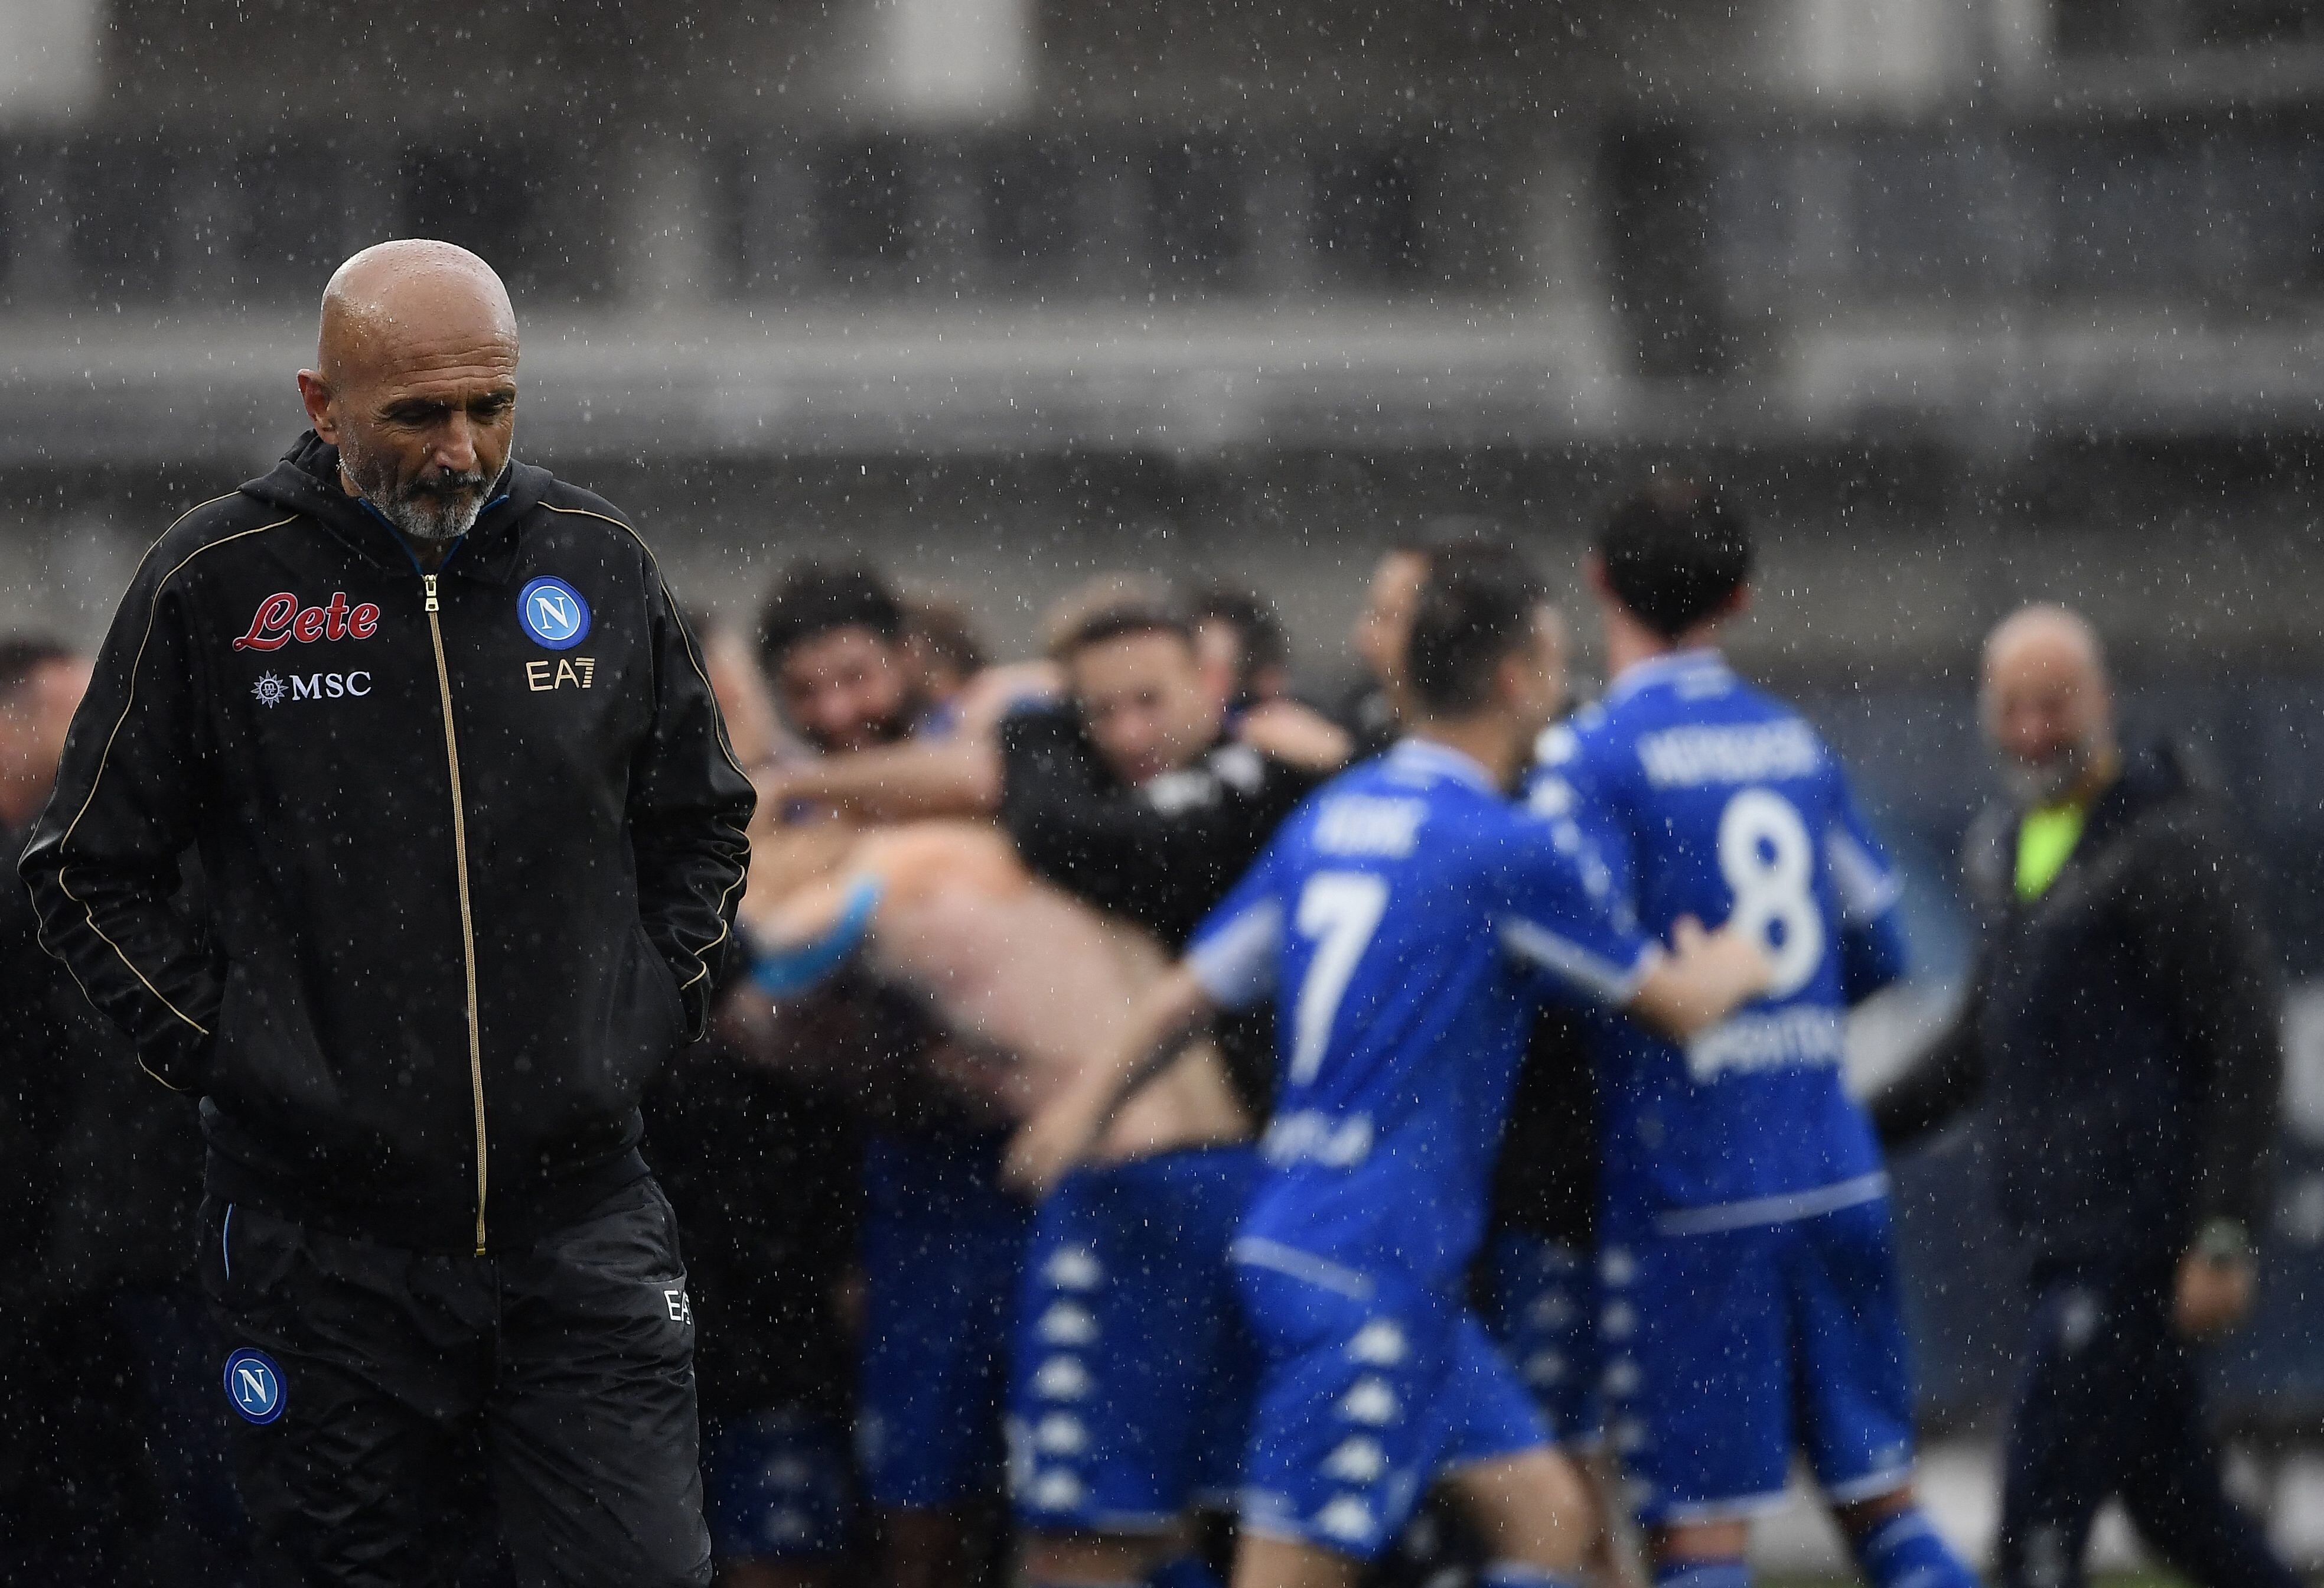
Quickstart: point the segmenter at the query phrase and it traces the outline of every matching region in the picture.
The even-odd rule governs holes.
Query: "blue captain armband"
[[[883,891],[880,880],[868,876],[858,879],[849,889],[840,915],[831,927],[811,939],[757,956],[751,970],[754,983],[769,995],[779,998],[807,991],[832,974],[855,953],[868,933]]]

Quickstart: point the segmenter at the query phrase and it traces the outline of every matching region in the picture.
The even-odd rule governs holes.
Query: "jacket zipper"
[[[447,661],[441,637],[437,574],[423,572],[424,603],[435,659],[452,797],[453,827],[463,944],[469,1056],[475,1145],[475,1255],[486,1255],[487,1140],[475,941],[465,821],[465,802]]]

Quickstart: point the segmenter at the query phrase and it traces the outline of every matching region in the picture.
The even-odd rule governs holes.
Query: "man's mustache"
[[[414,494],[446,496],[462,495],[483,490],[490,484],[489,478],[480,472],[419,475],[409,488]]]

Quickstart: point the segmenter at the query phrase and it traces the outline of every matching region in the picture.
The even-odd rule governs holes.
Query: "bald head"
[[[2007,762],[2013,790],[2027,805],[2047,805],[2089,794],[2112,775],[2116,760],[2114,706],[2099,640],[2084,617],[2061,605],[2039,605],[2021,609],[1994,629],[1985,646],[1981,700],[1986,731]]]
[[[1989,679],[1997,668],[2008,671],[2029,669],[2047,673],[2074,673],[2093,680],[2104,680],[2102,649],[2094,629],[2082,615],[2061,605],[2039,604],[2020,609],[1997,626],[1987,640],[1985,651],[1987,676]]]
[[[424,239],[404,239],[380,244],[355,254],[337,270],[323,293],[317,365],[327,381],[360,380],[382,368],[392,369],[439,354],[503,344],[513,365],[517,338],[512,306],[501,279],[482,258],[453,245]]]
[[[301,396],[318,437],[338,447],[344,485],[370,503],[409,536],[434,542],[465,534],[507,461],[512,441],[518,341],[512,305],[498,275],[477,255],[447,243],[412,239],[383,243],[355,254],[335,272],[323,297],[316,367],[300,374]]]

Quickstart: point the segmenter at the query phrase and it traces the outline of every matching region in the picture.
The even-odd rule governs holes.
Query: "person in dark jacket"
[[[2015,800],[1971,835],[1968,871],[1985,911],[1980,956],[1965,1007],[1922,1060],[1874,1103],[1885,1144],[1906,1145],[1982,1096],[1991,1106],[1991,1154],[2005,1217],[2028,1250],[2034,1297],[2033,1340],[2010,1423],[1998,1566],[2011,1588],[2077,1588],[2094,1515],[2112,1494],[2171,1565],[2208,1588],[2291,1588],[2296,1580],[2225,1494],[2203,1408],[2198,1344],[2239,1323],[2252,1299],[2253,1234],[2264,1214],[2281,1070],[2275,956],[2256,916],[2255,890],[2212,799],[2169,745],[2121,746],[2098,642],[2082,619],[2059,607],[2033,606],[2011,617],[1987,641],[1983,692],[1985,725],[2005,759]]]
[[[1143,927],[1174,953],[1248,866],[1286,816],[1346,759],[1344,736],[1324,734],[1298,759],[1277,752],[1269,734],[1229,728],[1226,678],[1201,666],[1189,614],[1165,589],[1122,577],[1095,580],[1061,603],[1051,620],[1048,651],[1066,676],[1066,699],[1020,708],[1001,726],[1000,819],[1029,870],[1086,902]],[[1284,711],[1311,716],[1291,702]]]
[[[0,1282],[10,1293],[9,1317],[22,1319],[43,1286],[35,1276],[54,1186],[51,1154],[70,1113],[70,1081],[58,1057],[72,1050],[81,1010],[53,998],[60,969],[37,945],[38,920],[21,886],[0,891],[0,1009],[6,1012],[0,1049],[9,1062],[0,1079]],[[0,839],[20,851],[52,785],[67,725],[88,680],[88,663],[60,643],[13,635],[0,641]]]
[[[399,241],[351,258],[325,293],[317,367],[299,375],[312,429],[272,473],[187,514],[152,549],[116,616],[23,864],[49,947],[136,1042],[142,1065],[165,1085],[200,1095],[208,1150],[201,1276],[235,1350],[217,1368],[261,1549],[284,1581],[402,1583],[434,1581],[493,1508],[521,1580],[632,1584],[706,1583],[688,1307],[673,1216],[639,1153],[641,1088],[679,1043],[701,1035],[743,879],[752,788],[729,753],[711,688],[649,549],[607,503],[512,459],[518,338],[506,291],[484,261],[445,244]],[[189,849],[207,879],[204,920],[171,903]]]
[[[989,1554],[984,1526],[1004,1471],[1001,1423],[1007,1319],[1028,1220],[1023,1205],[997,1185],[1001,1123],[929,1079],[949,1046],[923,1011],[872,977],[850,974],[817,989],[788,1012],[792,1059],[820,1053],[823,1083],[843,1075],[865,1131],[860,1172],[861,1343],[854,1406],[858,1478],[879,1533],[867,1578],[885,1588],[942,1588],[984,1580]],[[828,862],[831,844],[852,845],[864,822],[957,809],[989,782],[988,751],[932,705],[910,647],[906,605],[875,568],[802,559],[782,571],[760,615],[760,660],[783,722],[807,753],[757,769],[767,807],[753,860],[754,890],[778,896]]]
[[[851,1343],[841,1305],[860,1227],[859,1121],[844,1105],[773,1067],[766,1050],[782,1039],[745,983],[726,992],[708,1041],[657,1076],[646,1093],[647,1152],[679,1214],[688,1259],[689,1294],[701,1330],[697,1356],[707,1513],[722,1588],[824,1588],[840,1579],[850,1540],[849,1441]]]
[[[860,1221],[861,1121],[845,1102],[781,1070],[790,1045],[829,1042],[831,1032],[779,1021],[748,978],[736,976],[722,990],[706,1039],[659,1071],[644,1094],[645,1154],[679,1216],[697,1333],[696,1367],[707,1519],[718,1588],[833,1588],[846,1570],[853,1530],[849,1447],[853,1341],[846,1304]],[[767,764],[779,731],[767,684],[745,635],[711,622],[695,623],[737,759],[752,771]]]
[[[1227,709],[1232,675],[1203,664],[1190,613],[1164,586],[1122,576],[1102,576],[1069,595],[1049,615],[1047,649],[1068,686],[1062,700],[1020,706],[1001,722],[999,817],[1029,871],[1097,908],[1139,925],[1174,953],[1258,854],[1280,822],[1350,755],[1352,740],[1303,704],[1285,698],[1232,716]],[[1222,1019],[1217,1036],[1240,1098],[1256,1121],[1268,1116],[1274,1076],[1273,1018],[1264,1010]]]
[[[126,1038],[88,1003],[64,967],[38,946],[38,919],[27,891],[11,878],[0,905],[0,1165],[5,1165],[5,1265],[0,1265],[0,1349],[12,1364],[40,1363],[42,1371],[8,1372],[0,1387],[0,1581],[238,1581],[244,1545],[211,1386],[213,1359],[188,1239],[198,1191],[201,1143],[193,1105],[138,1076]],[[52,787],[71,717],[90,680],[90,660],[53,640],[0,637],[0,845],[19,853]]]
[[[1193,1511],[1239,1463],[1249,1363],[1231,1293],[1225,1248],[1259,1165],[1250,1137],[1271,1091],[1273,1021],[1261,1016],[1218,1032],[1219,1061],[1236,1097],[1208,1099],[1198,1086],[1166,1117],[1179,1138],[1074,1176],[1044,1199],[1019,1307],[1012,1419],[1022,1471],[1016,1492],[1028,1582],[1204,1584],[1215,1580],[1198,1556]],[[1278,825],[1348,754],[1346,737],[1295,701],[1278,698],[1231,716],[1237,670],[1204,656],[1195,609],[1154,581],[1107,575],[1068,595],[1048,616],[1046,649],[1067,691],[1060,703],[1020,708],[1001,723],[1001,823],[1027,869],[1053,886],[1145,932],[1174,954],[1253,862]],[[1100,1408],[1114,1395],[1130,1412],[1088,1417],[1086,1437],[1052,1439],[1059,1413],[1076,1429],[1077,1374],[1085,1371]],[[1085,1341],[1061,1346],[1052,1326],[1060,1303],[1099,1320]],[[1168,1350],[1139,1321],[1170,1317]],[[1074,1273],[1074,1254],[1096,1257],[1088,1275]],[[1061,1390],[1053,1362],[1071,1363]]]
[[[1362,666],[1361,675],[1341,706],[1338,718],[1355,738],[1358,759],[1385,752],[1400,734],[1399,677],[1406,635],[1426,575],[1435,542],[1421,536],[1405,536],[1395,540],[1382,550],[1367,589],[1365,605],[1351,626],[1350,642]]]

